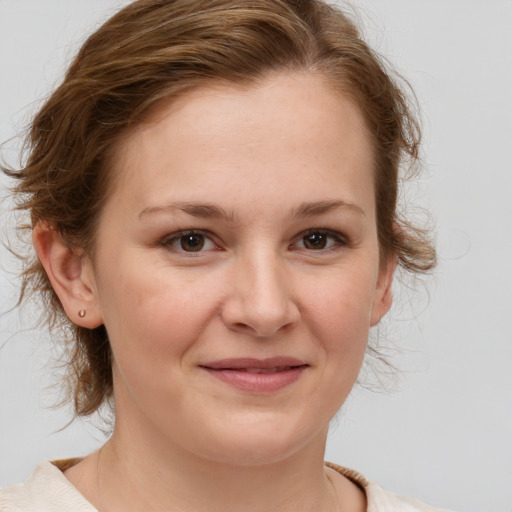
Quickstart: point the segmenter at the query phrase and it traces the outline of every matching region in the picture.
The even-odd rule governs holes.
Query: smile
[[[239,370],[244,371],[248,373],[259,374],[267,374],[285,371],[291,370],[291,369],[295,367],[287,366],[283,366],[285,367],[265,368],[249,368],[241,369]]]
[[[292,358],[284,358],[271,358],[262,360],[252,359],[230,359],[212,362],[200,365],[200,368],[206,371],[213,377],[229,385],[245,392],[258,393],[269,393],[278,391],[296,382],[309,365],[299,360]]]

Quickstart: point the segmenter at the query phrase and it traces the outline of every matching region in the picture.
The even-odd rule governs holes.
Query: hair
[[[249,87],[274,71],[306,71],[323,75],[333,87],[354,100],[366,120],[375,150],[375,172],[378,239],[382,257],[394,253],[402,269],[413,274],[429,272],[435,265],[435,253],[427,231],[410,225],[398,212],[399,169],[407,162],[412,170],[419,159],[420,129],[408,96],[406,82],[398,78],[362,38],[355,24],[346,13],[319,0],[137,0],[119,11],[88,38],[71,64],[63,80],[33,119],[26,140],[27,157],[20,169],[4,168],[4,172],[18,181],[13,188],[18,209],[30,213],[32,226],[44,222],[58,231],[69,246],[83,249],[86,254],[93,254],[97,225],[112,182],[110,164],[116,144],[128,129],[143,122],[150,108],[162,100],[191,89],[220,81]],[[24,257],[20,301],[32,296],[41,298],[45,309],[43,321],[66,342],[69,349],[68,375],[69,397],[78,416],[90,415],[111,397],[113,390],[110,347],[105,326],[89,329],[74,324],[67,318],[43,268],[32,252]],[[21,230],[32,228],[20,225]]]

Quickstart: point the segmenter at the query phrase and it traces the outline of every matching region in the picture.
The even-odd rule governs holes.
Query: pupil
[[[194,234],[190,234],[188,235],[184,235],[181,239],[181,245],[182,249],[186,251],[193,252],[199,251],[203,248],[204,244],[204,238],[202,235]]]
[[[304,243],[307,248],[312,249],[321,249],[325,248],[326,244],[326,238],[325,234],[321,233],[312,233],[303,238]]]

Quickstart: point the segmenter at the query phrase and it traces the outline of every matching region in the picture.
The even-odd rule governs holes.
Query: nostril
[[[278,333],[282,333],[292,328],[293,324],[291,323],[284,323],[280,325],[273,324],[269,323],[265,323],[264,325],[252,325],[249,323],[238,322],[234,322],[229,324],[229,328],[240,333],[249,335],[260,338],[270,338]]]
[[[233,327],[240,330],[252,330],[250,326],[241,322],[237,322],[233,324]]]

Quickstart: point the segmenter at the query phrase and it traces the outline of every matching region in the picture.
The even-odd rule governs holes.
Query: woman
[[[417,159],[419,134],[403,93],[345,15],[319,1],[139,0],[124,8],[87,40],[72,64],[64,80],[32,122],[28,163],[22,170],[5,171],[17,179],[21,208],[30,212],[37,260],[26,262],[25,293],[40,293],[48,306],[48,320],[53,327],[65,323],[61,333],[72,332],[73,348],[69,365],[71,393],[77,415],[86,416],[107,403],[116,411],[111,439],[98,451],[82,459],[41,463],[27,483],[0,491],[0,510],[100,510],[201,510],[430,511],[432,507],[386,492],[354,471],[323,462],[328,424],[350,392],[363,361],[370,327],[377,325],[392,304],[391,284],[397,264],[410,273],[430,271],[435,259],[429,240],[396,214],[398,167],[406,159]]]

